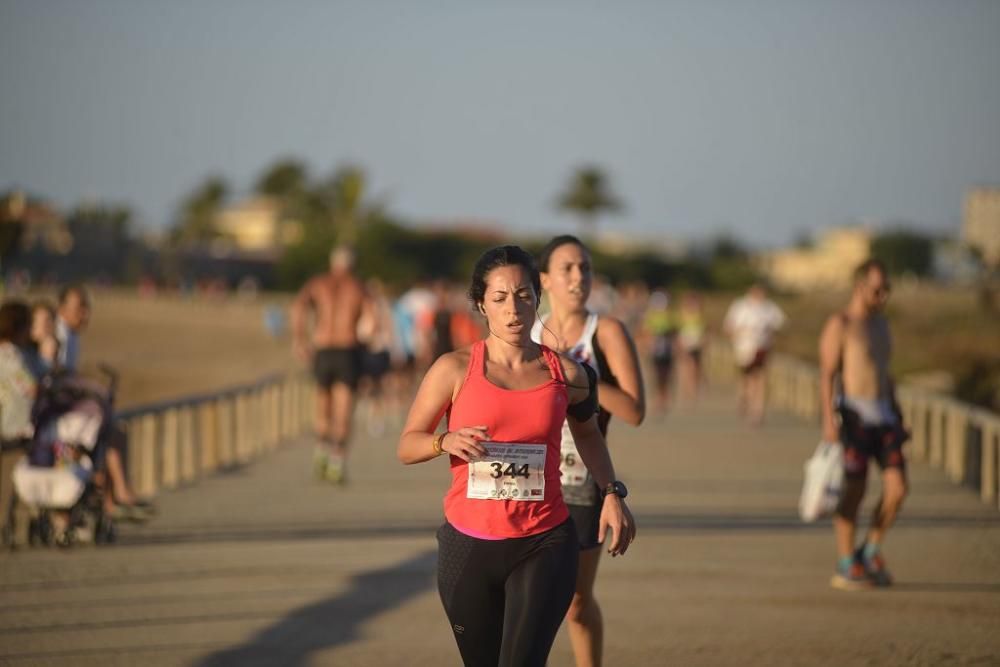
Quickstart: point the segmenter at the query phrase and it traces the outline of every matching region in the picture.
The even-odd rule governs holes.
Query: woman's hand
[[[607,551],[613,556],[624,555],[629,546],[636,536],[636,528],[633,516],[624,501],[615,494],[608,494],[604,499],[599,521],[598,541],[602,543],[609,529],[614,533]]]
[[[456,431],[447,433],[441,441],[440,446],[442,450],[467,462],[486,456],[486,448],[479,443],[489,439],[486,426],[473,426],[462,428]]]

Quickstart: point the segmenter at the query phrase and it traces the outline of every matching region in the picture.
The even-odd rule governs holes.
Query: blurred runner
[[[363,390],[367,409],[366,429],[369,436],[378,437],[385,433],[387,420],[390,416],[386,388],[387,377],[391,369],[392,350],[396,343],[392,309],[387,298],[381,281],[373,277],[366,284],[370,307],[364,310],[358,326],[359,339],[363,342],[362,363]]]
[[[742,416],[752,425],[759,425],[763,420],[766,403],[766,366],[775,333],[785,325],[786,317],[777,305],[768,298],[765,288],[760,284],[753,284],[746,295],[732,303],[725,316],[724,329],[732,341],[735,359],[741,374],[739,409]]]
[[[669,409],[670,391],[674,361],[674,351],[677,323],[670,309],[670,302],[668,294],[661,290],[656,290],[650,295],[644,322],[644,329],[649,346],[655,377],[655,412],[661,416]]]
[[[682,401],[690,403],[696,402],[700,393],[702,377],[702,353],[705,345],[706,329],[701,297],[697,292],[686,292],[682,297],[678,315],[677,356],[679,394]]]
[[[533,340],[571,357],[576,362],[590,366],[598,375],[599,429],[605,438],[612,413],[632,426],[638,426],[645,416],[645,401],[638,354],[629,333],[618,319],[589,311],[587,306],[592,280],[591,258],[588,249],[575,237],[567,235],[554,238],[541,251],[539,258],[541,284],[548,298],[551,311],[546,318],[536,321],[532,333]],[[573,599],[566,617],[577,666],[600,665],[602,659],[604,626],[600,608],[594,594],[594,586],[601,553],[601,543],[598,527],[602,504],[601,491],[581,459],[568,421],[563,424],[561,443],[561,479],[563,496],[576,527],[580,550],[579,566]]]
[[[353,250],[346,246],[339,246],[330,251],[329,272],[311,278],[298,293],[291,307],[293,350],[299,359],[311,365],[317,385],[316,398],[315,433],[318,439],[314,460],[315,474],[332,482],[343,482],[345,465],[355,403],[355,394],[361,372],[361,350],[358,339],[358,323],[368,303],[362,283],[353,273],[355,258]],[[311,338],[307,333],[306,319],[310,311],[315,315]]]

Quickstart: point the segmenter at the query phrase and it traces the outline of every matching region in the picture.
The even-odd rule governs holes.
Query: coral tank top
[[[504,389],[493,384],[485,377],[485,340],[472,344],[468,370],[462,387],[448,414],[448,431],[455,431],[468,426],[485,425],[493,443],[498,443],[498,453],[470,468],[470,464],[455,456],[450,457],[452,483],[444,499],[445,518],[457,529],[468,534],[496,538],[514,538],[538,534],[558,526],[568,518],[568,510],[562,498],[559,468],[561,433],[568,403],[568,395],[558,355],[546,346],[540,346],[552,376],[548,382],[533,388],[521,390]]]

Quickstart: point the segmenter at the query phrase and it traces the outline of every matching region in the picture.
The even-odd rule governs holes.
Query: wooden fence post
[[[211,400],[201,406],[200,422],[201,470],[206,473],[214,472],[219,467],[218,408],[217,401]]]
[[[234,437],[235,421],[233,397],[229,395],[218,398],[216,403],[218,443],[218,462],[220,466],[230,466],[234,463],[235,457]]]
[[[984,502],[996,504],[998,500],[998,480],[1000,480],[1000,442],[1000,418],[993,418],[987,417],[982,419],[980,423],[981,445],[981,483],[980,488],[981,498]]]
[[[195,480],[198,473],[196,445],[195,407],[191,405],[184,405],[179,411],[180,453],[180,482],[189,483]]]
[[[249,424],[250,418],[249,392],[240,392],[233,398],[234,422],[234,460],[241,464],[249,461],[251,457],[252,447]]]
[[[960,483],[964,482],[966,470],[968,411],[960,404],[956,402],[950,402],[947,413],[946,470],[947,475],[952,482]]]
[[[945,411],[938,401],[933,401],[928,410],[930,418],[928,460],[931,466],[935,468],[942,468],[944,461],[944,450],[945,430],[944,425]]]
[[[910,428],[912,432],[912,457],[914,461],[923,462],[927,461],[928,449],[928,445],[929,415],[928,404],[924,396],[919,397],[915,397],[912,403],[913,414]]]
[[[158,416],[154,412],[140,418],[139,423],[137,446],[133,447],[130,442],[130,446],[139,456],[139,477],[134,482],[137,491],[140,496],[150,496],[156,493],[157,487],[157,470],[158,466],[157,453],[157,426]]]
[[[178,485],[179,479],[180,428],[178,410],[172,409],[162,414],[162,437],[160,451],[161,472],[158,476],[163,487],[167,489],[173,489]]]

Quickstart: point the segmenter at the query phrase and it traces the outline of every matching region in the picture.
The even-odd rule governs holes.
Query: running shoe
[[[865,556],[865,546],[864,544],[855,551],[855,560],[861,562],[868,578],[874,585],[881,587],[892,586],[892,578],[888,570],[884,559],[880,551],[876,551],[872,556]]]
[[[115,503],[111,510],[105,513],[111,518],[115,520],[141,523],[150,520],[153,515],[149,505],[137,503]]]
[[[340,456],[330,455],[326,458],[325,473],[325,479],[329,482],[336,484],[344,484],[346,479],[344,461]]]
[[[314,448],[313,465],[313,472],[315,477],[321,480],[326,478],[327,474],[328,454],[325,448],[319,447]]]
[[[870,589],[873,585],[865,570],[864,566],[858,559],[854,559],[849,567],[845,568],[838,568],[830,581],[830,586],[838,590],[851,591],[858,591]]]

